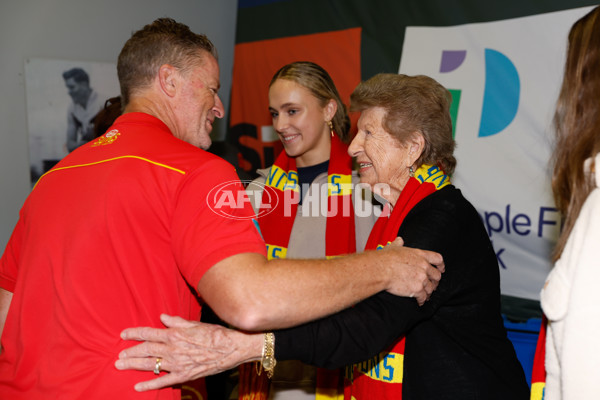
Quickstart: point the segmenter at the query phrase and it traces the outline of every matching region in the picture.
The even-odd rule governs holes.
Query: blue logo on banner
[[[485,85],[480,126],[478,136],[483,137],[495,135],[507,127],[513,120],[518,110],[520,94],[520,81],[517,69],[507,56],[498,51],[491,49],[485,49]],[[446,73],[454,71],[462,65],[466,57],[466,50],[450,51],[444,50],[441,56],[440,73]],[[449,89],[452,96],[452,103],[450,111],[453,123],[453,133],[454,133],[460,100],[461,90]]]
[[[498,133],[508,126],[514,118],[518,110],[520,89],[520,82],[518,73],[513,63],[503,54],[497,51],[490,49],[485,49],[486,78],[482,112],[479,133],[478,137],[484,137],[493,135]]]

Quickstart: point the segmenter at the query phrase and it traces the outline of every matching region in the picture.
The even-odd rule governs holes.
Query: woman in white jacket
[[[553,158],[554,164],[552,187],[557,207],[564,217],[564,224],[554,252],[555,265],[541,293],[541,304],[548,321],[546,345],[546,377],[545,400],[563,400],[600,398],[600,291],[597,286],[600,279],[600,169],[600,9],[596,7],[572,26],[569,36],[567,57],[562,85],[554,118],[557,138]]]

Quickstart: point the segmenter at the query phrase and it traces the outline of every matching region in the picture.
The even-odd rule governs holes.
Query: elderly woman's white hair
[[[385,109],[386,113],[383,122],[384,129],[401,143],[405,141],[413,132],[419,132],[423,136],[425,143],[423,152],[415,164],[419,165],[426,164],[439,166],[446,174],[452,174],[456,165],[456,160],[453,154],[455,146],[455,142],[452,136],[452,123],[449,111],[451,96],[448,90],[432,78],[423,75],[411,76],[400,74],[381,73],[374,76],[368,80],[360,83],[353,92],[351,96],[351,111],[363,111],[368,108],[379,107]]]

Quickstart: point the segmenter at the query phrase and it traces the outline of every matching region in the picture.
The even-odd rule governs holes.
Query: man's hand
[[[123,331],[120,336],[125,340],[135,340],[144,342],[121,352],[118,359],[115,363],[116,368],[122,370],[131,369],[145,371],[154,371],[158,358],[161,358],[160,371],[170,371],[157,378],[135,384],[135,390],[142,391],[157,389],[185,382],[224,371],[232,368],[242,363],[260,359],[262,348],[262,334],[247,334],[226,328],[221,326],[188,321],[178,317],[174,317],[162,314],[160,319],[168,329],[160,329],[145,327],[130,328]]]
[[[394,257],[393,261],[396,277],[387,291],[397,296],[410,297],[414,297],[420,306],[429,299],[432,293],[437,287],[445,268],[442,256],[437,253],[429,251],[404,247],[402,238],[396,238],[394,242],[387,246],[382,251],[394,252]]]

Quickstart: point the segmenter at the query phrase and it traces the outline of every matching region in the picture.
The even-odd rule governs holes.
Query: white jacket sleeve
[[[542,308],[549,321],[546,346],[546,362],[547,378],[545,400],[574,400],[600,398],[600,189],[596,188],[587,198],[569,238],[562,255],[554,267],[541,294]],[[596,166],[600,166],[600,156],[596,160]],[[596,181],[600,181],[600,173],[597,172]]]

